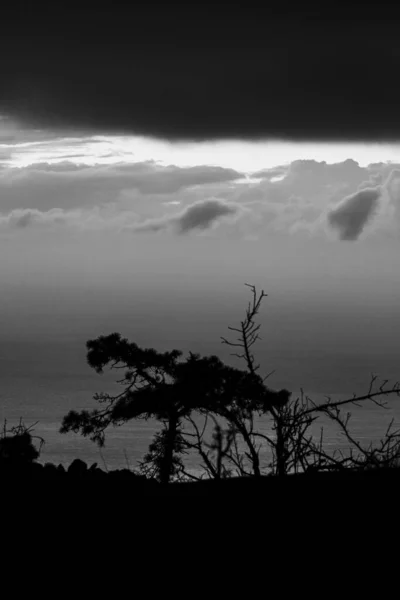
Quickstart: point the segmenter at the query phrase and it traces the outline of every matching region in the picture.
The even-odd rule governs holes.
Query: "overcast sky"
[[[302,158],[274,164],[276,156],[283,156],[281,145],[244,143],[236,142],[223,156],[205,144],[200,161],[198,143],[181,148],[130,136],[77,136],[71,139],[54,132],[27,130],[8,119],[3,119],[0,149],[0,268],[1,274],[0,323],[2,340],[74,343],[82,349],[87,338],[117,330],[144,345],[220,352],[219,337],[241,318],[249,296],[243,283],[253,283],[270,294],[263,307],[264,338],[260,349],[278,368],[297,352],[314,358],[342,354],[356,360],[367,355],[366,371],[375,355],[378,364],[389,352],[395,360],[400,319],[400,281],[398,275],[400,216],[400,149],[395,145],[288,145],[289,155]],[[248,150],[253,152],[253,169],[249,169]]]
[[[400,44],[398,30],[400,10],[394,3],[364,4],[348,1],[343,6],[305,1],[297,4],[270,3],[265,11],[253,3],[134,3],[97,1],[95,7],[72,3],[32,2],[21,0],[3,7],[0,45],[0,112],[44,126],[87,129],[99,133],[129,133],[174,139],[201,140],[215,138],[317,140],[398,140],[400,132],[398,107]]]
[[[31,4],[18,3],[18,19],[7,9],[0,50],[7,59],[0,62],[0,329],[2,342],[71,343],[83,348],[86,338],[117,331],[144,345],[218,352],[220,336],[241,317],[249,296],[243,283],[253,283],[268,293],[263,314],[265,333],[260,350],[285,377],[299,382],[305,361],[327,371],[357,365],[367,373],[374,365],[394,371],[400,322],[399,234],[400,230],[400,130],[398,104],[399,35],[395,17],[353,12],[320,17],[275,11],[264,21],[255,14],[215,9],[211,17],[206,3],[198,13],[175,7],[108,11],[100,5],[96,13],[76,13],[64,6],[62,15],[33,9]]]

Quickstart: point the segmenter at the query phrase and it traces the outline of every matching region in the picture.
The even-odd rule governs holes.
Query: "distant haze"
[[[0,322],[3,367],[18,373],[24,343],[39,344],[41,356],[48,350],[50,370],[53,343],[69,349],[62,369],[73,378],[77,368],[70,363],[74,348],[84,364],[84,345],[87,338],[118,331],[143,345],[218,353],[228,359],[227,351],[220,343],[220,336],[241,319],[250,296],[245,281],[269,293],[260,315],[264,333],[258,349],[268,371],[277,368],[277,381],[317,387],[323,391],[325,377],[327,387],[350,385],[352,367],[367,380],[371,369],[378,369],[394,376],[400,327],[399,233],[400,222],[400,154],[395,145],[384,149],[357,146],[331,146],[335,160],[340,150],[343,159],[331,161],[328,146],[287,145],[289,156],[298,151],[302,159],[273,164],[265,146],[265,168],[260,144],[246,143],[243,147],[244,162],[240,167],[239,141],[228,147],[224,165],[218,163],[218,154],[196,160],[196,144],[186,150],[186,164],[174,164],[174,144],[168,161],[167,146],[128,138],[103,138],[102,142],[83,135],[67,142],[61,134],[26,130],[4,120],[0,167],[0,271],[1,275]],[[249,147],[254,153],[254,168],[249,169]],[[109,156],[94,149],[105,142]],[[136,151],[128,157],[129,139]],[[153,148],[154,160],[144,157]]]

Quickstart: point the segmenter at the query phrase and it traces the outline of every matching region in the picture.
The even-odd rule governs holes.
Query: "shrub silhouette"
[[[40,454],[40,450],[44,442],[43,439],[37,436],[32,436],[31,432],[34,425],[28,428],[23,423],[21,419],[19,425],[15,426],[8,430],[6,421],[5,421],[0,440],[0,463],[10,465],[25,465],[31,463],[39,458]],[[33,438],[40,439],[40,445],[38,450],[33,442]]]

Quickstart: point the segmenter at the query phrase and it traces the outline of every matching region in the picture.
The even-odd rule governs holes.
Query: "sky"
[[[141,345],[216,353],[229,359],[219,339],[242,318],[249,297],[245,282],[268,292],[261,317],[265,333],[259,349],[266,370],[277,369],[281,381],[329,387],[345,364],[357,364],[357,372],[367,380],[371,370],[386,369],[394,376],[400,320],[398,257],[400,246],[400,144],[315,144],[231,141],[179,143],[132,136],[82,135],[68,138],[63,132],[28,129],[5,117],[0,128],[0,266],[2,286],[0,320],[3,349],[12,341],[17,365],[24,345],[36,343],[42,353],[54,354],[54,344],[76,349],[83,364],[85,340],[118,330]],[[300,382],[305,363],[309,362],[306,381]],[[315,360],[320,365],[317,378],[312,370]],[[71,378],[78,362],[71,361]]]
[[[249,298],[247,282],[268,293],[262,312],[263,333],[259,351],[266,371],[277,369],[274,385],[330,392],[351,391],[374,370],[386,377],[397,377],[400,301],[399,255],[400,245],[400,135],[397,76],[400,48],[395,13],[358,13],[349,6],[346,14],[285,13],[276,7],[264,21],[251,9],[245,13],[217,5],[185,9],[174,6],[111,10],[99,3],[96,13],[75,12],[73,8],[42,9],[22,2],[6,10],[0,50],[7,59],[0,61],[0,370],[18,375],[28,371],[32,378],[47,365],[55,378],[62,371],[76,378],[84,362],[84,341],[116,330],[141,345],[213,353],[229,358],[219,338],[241,319]]]

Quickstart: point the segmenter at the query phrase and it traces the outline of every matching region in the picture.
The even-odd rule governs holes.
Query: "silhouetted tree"
[[[248,457],[251,461],[254,474],[261,475],[259,454],[260,448],[255,430],[255,416],[261,417],[269,414],[277,429],[277,435],[278,445],[282,444],[281,448],[276,447],[279,465],[285,452],[283,437],[280,432],[282,426],[280,415],[289,401],[292,393],[287,390],[283,389],[278,391],[268,390],[269,401],[266,405],[256,406],[252,405],[249,410],[234,412],[226,410],[224,415],[237,432],[239,432],[248,448]],[[222,342],[237,349],[232,355],[244,361],[249,373],[255,376],[260,369],[260,365],[256,363],[252,348],[256,342],[260,339],[259,332],[261,325],[255,322],[263,298],[267,296],[263,289],[258,296],[254,285],[245,284],[252,291],[252,299],[247,306],[245,317],[240,323],[240,327],[229,327],[228,329],[239,335],[235,342],[222,337]],[[240,453],[236,444],[232,444],[230,458],[236,465],[240,458]],[[263,382],[274,372],[272,371],[263,378]]]
[[[93,410],[71,411],[64,417],[60,431],[64,433],[70,431],[79,432],[103,446],[106,429],[111,425],[120,425],[132,419],[156,418],[164,427],[156,435],[140,465],[142,472],[167,484],[172,477],[199,478],[187,472],[183,459],[185,454],[195,450],[201,458],[204,471],[210,477],[218,479],[239,475],[260,476],[265,472],[260,463],[260,450],[268,450],[271,456],[269,471],[280,476],[299,471],[353,468],[366,468],[378,464],[393,465],[400,458],[400,433],[389,428],[380,445],[365,449],[354,439],[349,429],[349,417],[342,417],[340,410],[345,406],[371,401],[381,407],[385,406],[382,397],[393,394],[400,395],[399,383],[389,388],[383,383],[378,390],[373,390],[374,378],[366,395],[331,402],[331,398],[318,405],[302,393],[300,398],[291,399],[291,393],[285,389],[275,391],[266,386],[265,381],[271,373],[261,379],[252,348],[258,339],[260,326],[255,323],[262,299],[267,295],[262,291],[258,296],[255,286],[249,286],[253,297],[238,328],[228,328],[238,334],[237,341],[232,341],[222,338],[223,343],[235,348],[234,355],[245,362],[247,368],[243,370],[226,365],[216,356],[201,357],[191,352],[185,360],[178,349],[162,353],[150,348],[144,349],[115,333],[87,341],[87,359],[90,366],[101,374],[107,368],[123,371],[123,378],[118,380],[124,389],[118,394],[97,393],[94,397],[102,407]],[[320,415],[325,415],[339,425],[352,447],[349,455],[328,454],[323,445],[323,429],[318,439],[312,434],[312,427]],[[264,417],[272,433],[268,434],[256,429],[256,417]],[[212,423],[214,427],[210,440],[208,423]]]
[[[350,433],[349,426],[350,412],[343,418],[341,409],[350,405],[357,406],[369,401],[381,408],[385,408],[386,404],[381,398],[392,395],[400,396],[400,385],[397,381],[392,387],[387,387],[387,379],[378,388],[374,388],[377,377],[373,376],[367,393],[333,402],[329,396],[325,402],[318,404],[301,391],[301,398],[290,399],[291,394],[285,390],[276,393],[277,402],[271,402],[268,411],[257,410],[258,415],[267,416],[270,422],[271,435],[255,431],[253,418],[248,414],[230,415],[228,406],[225,412],[229,420],[235,424],[239,421],[240,425],[237,430],[244,438],[250,450],[247,456],[252,461],[254,470],[259,470],[259,459],[255,452],[258,443],[266,443],[272,457],[270,467],[272,474],[281,475],[301,471],[352,468],[366,468],[376,465],[389,465],[398,464],[400,457],[400,430],[393,430],[393,421],[389,426],[383,439],[376,445],[371,444],[365,449]],[[247,309],[245,318],[238,328],[228,328],[240,335],[236,343],[222,338],[223,343],[240,349],[233,355],[245,361],[248,371],[254,375],[261,365],[256,364],[251,348],[259,338],[260,325],[255,324],[255,318],[259,311],[261,302],[266,295],[263,290],[258,296],[255,286],[245,284],[251,289],[253,298]],[[348,453],[338,452],[328,453],[324,447],[322,427],[318,439],[312,434],[312,427],[321,415],[325,415],[339,426],[351,446]],[[240,457],[235,442],[230,447],[230,453],[224,455],[232,462],[237,464]],[[271,375],[270,372],[263,381]]]
[[[278,410],[287,404],[291,394],[285,389],[275,391],[266,386],[265,381],[269,375],[261,379],[257,372],[259,368],[252,352],[252,347],[259,338],[258,332],[261,326],[255,324],[254,319],[258,312],[262,300],[266,295],[263,291],[258,298],[255,286],[248,286],[252,290],[253,298],[246,311],[246,315],[239,328],[229,327],[231,331],[237,332],[239,336],[235,342],[222,338],[222,342],[237,349],[233,355],[245,361],[249,381],[258,381],[259,393],[254,393],[247,387],[228,402],[221,403],[203,413],[203,422],[201,426],[193,417],[187,417],[192,427],[192,432],[187,432],[184,439],[188,448],[195,449],[202,459],[202,467],[208,476],[214,478],[230,477],[235,474],[242,476],[261,476],[260,453],[261,445],[255,429],[255,418],[268,414],[276,416]],[[208,424],[211,419],[214,425],[212,440],[208,441]]]
[[[179,360],[183,353],[177,350],[161,353],[153,349],[144,349],[122,337],[117,333],[87,341],[87,358],[89,365],[99,373],[103,373],[105,367],[124,371],[124,377],[118,381],[124,387],[123,391],[115,396],[103,393],[95,394],[94,398],[105,408],[79,412],[71,411],[64,417],[60,431],[64,433],[70,431],[79,432],[103,446],[105,438],[105,431],[110,424],[119,425],[130,420],[153,417],[164,424],[164,429],[154,441],[146,458],[147,465],[153,459],[153,472],[157,474],[161,482],[167,483],[175,471],[176,455],[184,452],[184,445],[181,441],[183,420],[190,417],[193,412],[224,414],[228,406],[232,414],[251,410],[258,405],[265,408],[267,401],[267,391],[260,377],[254,374],[227,366],[216,356],[202,357],[191,352],[186,360]]]
[[[388,396],[395,396],[400,397],[400,385],[398,381],[388,388],[388,380],[384,380],[381,384],[376,385],[377,375],[372,375],[369,386],[365,394],[334,401],[328,396],[325,402],[318,404],[302,392],[301,400],[297,399],[291,408],[290,415],[286,415],[286,420],[288,424],[287,431],[290,447],[297,446],[297,450],[290,459],[289,468],[296,471],[300,465],[302,471],[313,470],[341,470],[345,469],[360,470],[379,467],[389,467],[398,466],[400,462],[400,430],[393,429],[394,419],[390,422],[382,439],[375,443],[369,442],[367,446],[362,445],[350,431],[350,425],[351,413],[342,414],[342,409],[350,406],[359,407],[368,402],[382,409],[387,409],[388,405],[384,398]],[[329,454],[324,447],[322,427],[319,442],[315,441],[310,432],[311,424],[316,421],[319,415],[325,415],[338,426],[348,443],[347,451],[337,449]]]
[[[378,445],[371,444],[365,449],[350,432],[349,425],[350,414],[342,416],[341,409],[351,405],[359,405],[369,401],[381,408],[387,407],[382,397],[400,394],[399,382],[388,388],[386,380],[377,390],[373,387],[377,377],[373,377],[367,393],[334,402],[328,397],[326,402],[317,404],[302,391],[300,398],[291,399],[291,393],[286,390],[275,391],[265,388],[264,402],[258,403],[251,400],[239,405],[232,403],[221,406],[217,416],[223,417],[226,425],[214,418],[214,435],[211,444],[206,437],[207,421],[211,415],[205,415],[203,428],[191,418],[193,429],[191,444],[202,458],[202,466],[207,475],[214,478],[231,476],[233,472],[241,476],[262,474],[260,463],[261,449],[271,456],[268,472],[281,476],[293,472],[316,470],[337,470],[345,468],[363,469],[378,465],[392,465],[400,463],[400,430],[393,430],[393,421]],[[247,308],[245,317],[238,327],[228,327],[239,335],[235,342],[222,337],[223,343],[235,348],[234,356],[244,361],[250,374],[256,375],[261,365],[256,363],[252,348],[259,338],[260,325],[255,323],[263,298],[267,296],[262,290],[258,295],[255,286],[245,284],[251,289],[252,299]],[[328,452],[324,446],[323,429],[317,438],[312,428],[321,415],[325,415],[340,427],[350,446],[349,452],[338,451]],[[264,417],[264,421],[271,433],[267,434],[256,429],[255,417]],[[264,383],[272,372],[263,378]]]
[[[165,450],[168,444],[168,427],[164,426],[162,430],[155,435],[147,453],[139,463],[141,473],[151,478],[158,478],[162,472],[165,458]],[[179,476],[179,474],[185,472],[182,455],[186,453],[186,448],[184,443],[181,429],[178,427],[173,443],[170,470],[170,477]]]

